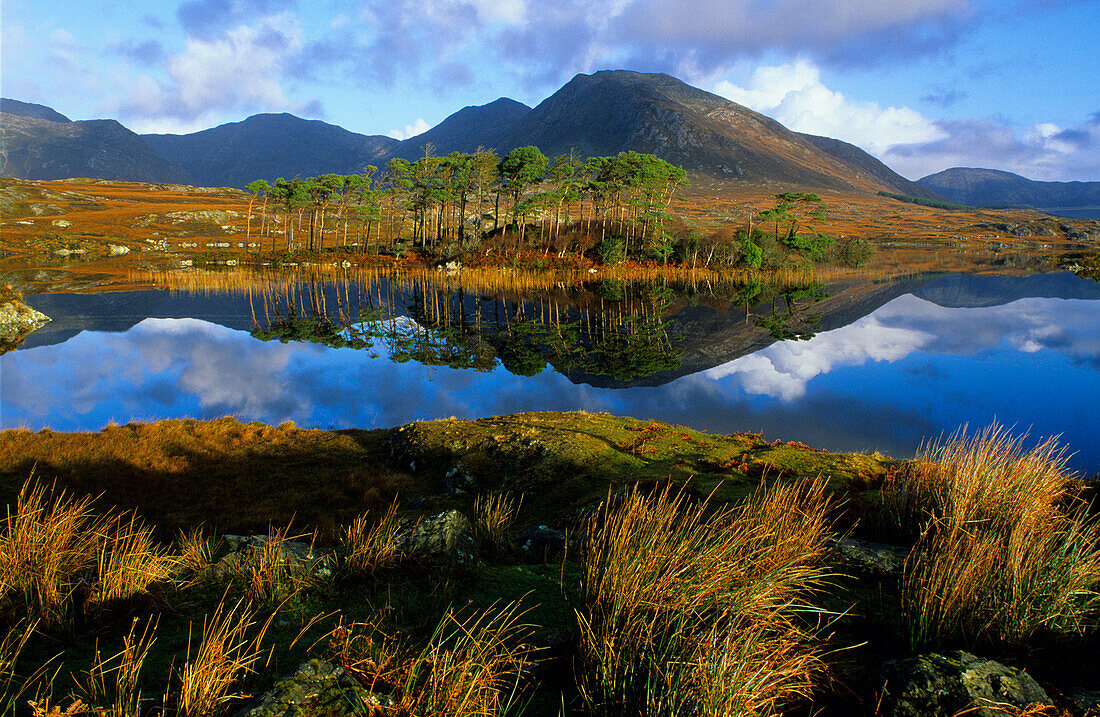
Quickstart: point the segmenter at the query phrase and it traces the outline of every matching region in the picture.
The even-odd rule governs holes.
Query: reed
[[[513,549],[509,534],[522,505],[522,497],[517,501],[507,494],[500,493],[487,496],[479,496],[474,502],[474,533],[483,554],[497,558],[505,556]]]
[[[206,717],[219,713],[226,704],[245,695],[233,689],[243,677],[252,672],[262,657],[262,641],[271,621],[271,616],[258,628],[253,614],[240,602],[227,609],[225,597],[212,613],[204,618],[200,642],[192,654],[192,635],[189,629],[187,652],[188,660],[178,672],[178,691],[175,697],[177,715],[181,717]]]
[[[123,641],[123,649],[115,655],[107,658],[102,657],[97,642],[91,667],[87,672],[81,690],[83,695],[77,704],[91,706],[84,708],[100,717],[142,717],[150,700],[142,697],[139,681],[142,667],[156,639],[157,619],[146,622],[139,633],[137,619],[132,623],[130,631]]]
[[[823,562],[829,520],[823,482],[764,487],[741,507],[709,512],[706,503],[690,505],[683,491],[674,495],[667,489],[651,498],[634,491],[621,500],[607,500],[591,521],[583,551],[582,607],[578,612],[582,694],[590,709],[602,714],[641,713],[656,715],[755,714],[753,705],[772,705],[809,694],[820,662],[796,620],[800,605],[820,587],[825,577]],[[731,663],[730,654],[748,662]]]
[[[1095,625],[1100,614],[1100,523],[1076,497],[1076,484],[1065,465],[1066,453],[1051,439],[1029,450],[1001,426],[994,425],[970,437],[963,428],[944,442],[924,447],[904,489],[910,491],[928,518],[923,532],[907,560],[903,581],[902,613],[911,643],[920,647],[957,643],[1021,644],[1043,633],[1064,634],[1081,633]]]
[[[501,609],[493,606],[462,619],[448,608],[423,648],[411,651],[399,640],[387,634],[375,623],[340,624],[330,635],[330,645],[341,664],[374,692],[389,692],[393,702],[390,714],[423,717],[491,717],[508,714],[517,707],[523,671],[532,661],[532,649],[525,641],[527,626],[522,623],[524,612],[516,602]]]

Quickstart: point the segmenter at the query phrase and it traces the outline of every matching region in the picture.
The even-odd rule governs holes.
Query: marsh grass
[[[229,608],[224,597],[213,612],[204,618],[201,636],[196,649],[192,652],[192,631],[188,630],[187,661],[177,672],[177,684],[174,703],[179,717],[205,717],[220,713],[226,704],[243,696],[242,692],[233,690],[241,679],[254,672],[263,655],[262,641],[276,613],[272,613],[262,625],[257,623],[254,613],[241,601]]]
[[[394,500],[378,520],[366,513],[358,516],[341,531],[341,542],[343,550],[343,569],[348,576],[367,576],[378,570],[394,567],[402,559],[398,538],[400,527],[400,520],[398,516],[398,504]]]
[[[463,618],[448,608],[423,647],[416,650],[384,631],[377,622],[340,625],[330,634],[330,648],[343,667],[373,692],[389,693],[394,703],[386,714],[423,717],[488,717],[511,714],[519,704],[521,680],[524,670],[532,662],[533,652],[526,640],[530,628],[522,622],[525,613],[517,602],[498,609],[496,604]]]
[[[924,447],[904,489],[909,491],[928,521],[905,565],[902,594],[902,614],[912,645],[922,647],[953,643],[1021,644],[1042,634],[1080,634],[1095,625],[1100,613],[1100,524],[1077,497],[1078,487],[1066,467],[1066,453],[1053,438],[1026,450],[1023,436],[1014,437],[1002,427],[995,425],[971,436],[963,428],[944,442]]]
[[[177,564],[181,572],[182,584],[199,581],[208,575],[211,567],[215,564],[215,558],[223,542],[221,538],[208,535],[203,526],[199,525],[185,530],[178,531],[176,541],[178,556]]]
[[[92,706],[97,717],[142,717],[150,700],[143,697],[139,684],[142,668],[156,638],[158,622],[155,618],[145,622],[139,633],[137,619],[132,623],[130,631],[123,640],[122,651],[108,658],[101,655],[98,643],[95,648],[92,667],[87,671],[81,688],[82,696],[79,703]]]
[[[475,537],[483,554],[492,558],[506,557],[515,550],[509,534],[522,506],[522,495],[518,501],[508,494],[498,493],[490,495],[481,495],[475,500],[473,525]]]
[[[607,500],[590,522],[583,550],[582,606],[577,614],[580,631],[580,689],[589,708],[601,714],[641,713],[654,715],[735,714],[767,713],[782,702],[809,696],[820,661],[799,624],[798,612],[824,582],[825,537],[830,523],[824,481],[763,487],[741,507],[710,511],[706,502],[691,504],[683,491],[673,495],[668,488],[649,498],[635,490],[620,500]]]
[[[47,676],[51,660],[41,665],[27,676],[21,676],[15,668],[26,645],[36,630],[37,622],[23,620],[10,627],[4,637],[0,639],[0,714],[14,714],[16,708],[26,696],[33,695],[32,699],[37,699],[37,694],[43,687],[47,687],[52,682]]]
[[[64,491],[48,488],[32,479],[26,482],[16,499],[14,508],[9,506],[0,535],[0,600],[38,618],[48,627],[69,623],[78,607],[99,606],[130,598],[147,590],[152,583],[168,579],[175,567],[175,558],[155,542],[152,531],[132,513],[99,515],[92,508],[93,499],[89,497],[73,498]]]

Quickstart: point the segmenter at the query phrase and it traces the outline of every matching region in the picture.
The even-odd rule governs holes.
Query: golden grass
[[[398,541],[398,533],[400,526],[398,515],[398,505],[395,500],[377,521],[367,514],[357,516],[349,525],[345,526],[341,534],[341,540],[343,548],[343,566],[346,573],[353,576],[366,576],[378,570],[392,567],[400,560],[401,554]]]
[[[204,618],[201,638],[192,657],[192,636],[189,629],[186,663],[178,671],[178,692],[176,696],[176,712],[181,717],[208,717],[221,711],[224,705],[245,695],[233,689],[240,679],[254,671],[262,656],[262,642],[274,613],[257,630],[254,615],[240,602],[227,609],[225,597],[213,613]]]
[[[292,596],[312,583],[320,558],[314,556],[312,535],[306,564],[297,564],[297,559],[288,552],[287,543],[302,538],[307,535],[290,535],[290,526],[278,528],[269,524],[265,540],[257,547],[253,547],[248,553],[247,558],[237,565],[236,575],[243,580],[245,587],[245,599],[260,602],[269,606],[274,606]]]
[[[87,671],[82,689],[83,697],[79,703],[95,706],[88,709],[100,717],[141,717],[146,711],[148,699],[143,698],[139,685],[140,674],[146,658],[156,640],[157,620],[146,621],[139,633],[137,619],[132,623],[130,631],[123,641],[123,649],[116,655],[104,658],[96,644],[92,667]]]
[[[461,619],[450,608],[446,611],[423,648],[409,651],[400,641],[384,632],[377,623],[340,624],[330,635],[330,646],[341,665],[374,692],[389,693],[394,703],[385,713],[406,717],[493,717],[507,713],[516,705],[523,671],[532,662],[532,648],[524,642],[528,627],[521,622],[525,613],[514,603],[499,609],[494,606]]]
[[[1076,498],[1076,484],[1065,466],[1066,454],[1052,438],[1026,451],[1023,436],[1015,437],[997,424],[969,437],[964,428],[944,442],[925,447],[903,486],[928,522],[907,561],[903,583],[902,612],[912,642],[918,646],[986,642],[1018,644],[1043,633],[1080,633],[1095,625],[1100,613],[1100,524]]]
[[[829,508],[823,483],[776,485],[759,490],[745,505],[708,514],[706,504],[690,505],[683,492],[673,495],[667,490],[648,498],[636,490],[621,500],[608,500],[590,522],[583,550],[583,607],[578,611],[582,694],[590,708],[602,714],[641,713],[656,715],[735,714],[767,714],[781,703],[809,695],[820,662],[796,620],[797,607],[821,586]]]
[[[0,537],[0,603],[16,604],[48,626],[58,625],[73,617],[75,595],[82,593],[88,605],[101,605],[114,601],[128,599],[147,590],[151,584],[168,579],[177,561],[153,540],[152,530],[132,514],[98,516],[91,508],[92,498],[72,498],[64,490],[50,490],[32,479],[25,483],[15,502],[14,510],[9,506]]]
[[[25,695],[38,692],[41,686],[37,682],[46,675],[49,663],[43,664],[27,676],[20,676],[16,669],[21,654],[37,627],[37,621],[21,620],[9,628],[4,636],[0,639],[0,714],[13,714],[17,705],[21,704]]]
[[[482,495],[475,500],[473,526],[475,537],[483,554],[500,557],[507,555],[512,546],[509,533],[517,517],[522,504],[522,495],[518,501],[505,492],[486,496]]]

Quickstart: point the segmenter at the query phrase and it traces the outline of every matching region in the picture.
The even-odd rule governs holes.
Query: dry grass
[[[37,627],[37,621],[21,621],[10,627],[4,637],[0,639],[0,714],[13,714],[17,705],[21,704],[25,695],[36,693],[42,685],[37,683],[47,675],[49,662],[40,666],[29,675],[22,678],[16,670],[20,656]]]
[[[144,662],[156,638],[157,620],[146,622],[139,633],[137,619],[132,623],[130,631],[123,641],[123,648],[118,654],[106,658],[102,657],[97,643],[92,666],[87,672],[82,686],[83,698],[80,703],[94,706],[91,710],[100,717],[142,717],[150,700],[143,697],[139,686],[139,679]]]
[[[242,678],[253,671],[263,655],[261,645],[264,636],[271,623],[271,617],[257,628],[253,614],[239,602],[228,609],[224,597],[213,613],[204,618],[201,640],[193,654],[190,630],[187,651],[188,660],[178,672],[178,691],[175,702],[177,714],[181,717],[206,717],[219,713],[226,704],[244,695],[232,689]]]
[[[778,485],[763,489],[741,507],[708,514],[707,505],[689,505],[684,493],[673,495],[666,490],[651,498],[634,491],[623,500],[607,501],[591,521],[584,550],[583,607],[578,613],[581,636],[581,691],[591,709],[604,714],[641,713],[656,715],[720,714],[725,715],[771,713],[780,703],[809,695],[819,662],[796,620],[799,605],[822,584],[828,508],[823,483]]]
[[[508,534],[522,505],[522,496],[517,502],[509,494],[499,493],[487,496],[480,496],[475,500],[473,528],[482,553],[491,557],[505,557],[513,547]]]
[[[9,506],[0,535],[0,602],[17,605],[49,626],[61,624],[72,618],[77,595],[88,605],[101,605],[114,601],[128,599],[147,590],[152,583],[168,579],[177,561],[153,540],[152,531],[132,514],[100,516],[93,511],[91,497],[72,498],[64,490],[50,490],[30,479],[21,489],[13,509]]]
[[[528,628],[521,623],[524,613],[516,603],[499,610],[494,606],[463,619],[448,609],[421,650],[410,650],[381,629],[377,623],[340,624],[330,635],[330,645],[340,663],[373,692],[389,693],[394,703],[385,713],[401,717],[484,717],[508,714],[516,705],[522,673],[531,662],[532,648],[523,641]]]
[[[341,539],[344,552],[343,559],[343,566],[346,573],[353,576],[365,576],[381,569],[392,567],[400,560],[401,554],[398,542],[398,533],[400,526],[398,515],[398,505],[396,501],[390,505],[379,519],[375,520],[369,515],[365,514],[358,516],[342,530]]]
[[[1066,455],[1053,439],[1025,451],[1022,437],[1014,437],[1002,427],[996,425],[969,437],[964,428],[946,441],[925,447],[903,488],[927,519],[925,530],[907,561],[903,589],[903,613],[912,643],[921,646],[958,642],[1021,643],[1041,633],[1081,633],[1093,625],[1100,614],[1100,524],[1076,498],[1076,485],[1065,466]]]
[[[300,563],[298,558],[290,554],[287,543],[307,536],[303,534],[290,536],[290,526],[279,528],[269,525],[265,540],[249,552],[249,557],[238,565],[238,575],[243,579],[245,586],[245,599],[273,606],[291,597],[312,583],[320,558],[315,556],[313,549],[313,536],[310,536],[309,551],[304,563]]]
[[[207,574],[215,562],[214,558],[222,542],[221,538],[216,538],[208,535],[202,526],[198,525],[185,530],[179,531],[176,540],[178,555],[178,565],[189,579],[200,579]]]

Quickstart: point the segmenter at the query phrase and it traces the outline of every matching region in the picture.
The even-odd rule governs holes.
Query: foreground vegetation
[[[872,714],[880,697],[866,667],[919,650],[968,647],[1027,667],[1055,686],[1091,663],[1100,615],[1100,530],[1085,486],[1065,471],[1063,453],[1050,441],[1031,449],[999,427],[929,445],[914,461],[828,453],[751,434],[713,436],[678,427],[599,414],[522,414],[475,421],[434,421],[377,431],[306,431],[224,419],[115,426],[90,434],[7,431],[0,442],[0,490],[8,507],[0,541],[0,713],[101,716],[230,714],[296,669],[323,671],[324,659],[344,669],[296,715],[648,714],[667,715]],[[910,554],[900,574],[870,574],[838,560],[837,539],[852,534],[891,542]],[[451,508],[470,516],[469,548],[452,561],[422,553],[410,538]],[[518,532],[542,524],[572,532],[567,550],[516,542]],[[219,535],[251,531],[268,536],[252,545]]]

